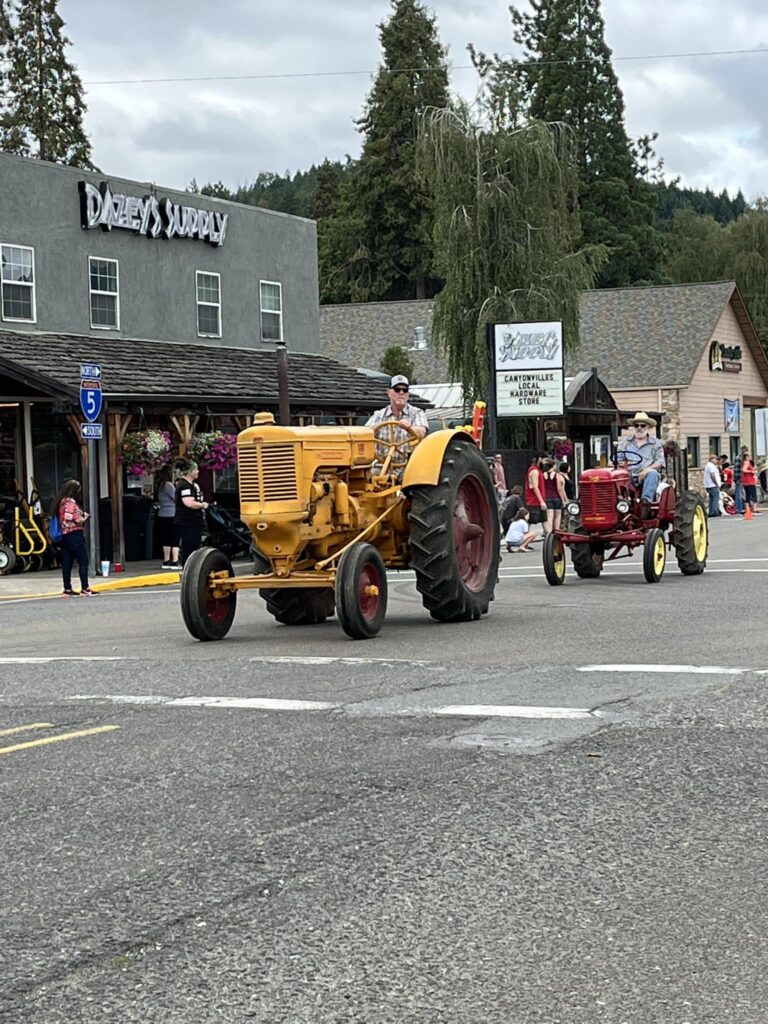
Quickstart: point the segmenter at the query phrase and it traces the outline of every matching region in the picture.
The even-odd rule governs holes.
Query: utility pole
[[[279,420],[281,425],[289,426],[291,421],[289,391],[287,348],[285,341],[277,341],[276,346],[277,374],[279,409]]]

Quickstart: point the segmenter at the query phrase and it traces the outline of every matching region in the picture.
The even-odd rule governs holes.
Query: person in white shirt
[[[707,491],[709,499],[708,517],[717,517],[722,514],[719,509],[719,505],[721,481],[719,465],[719,457],[715,454],[711,454],[705,466],[704,473],[704,486]]]

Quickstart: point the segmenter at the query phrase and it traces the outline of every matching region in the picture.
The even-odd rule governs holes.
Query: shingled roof
[[[379,369],[381,356],[389,346],[398,345],[406,349],[413,365],[415,380],[427,383],[448,382],[447,359],[432,344],[432,313],[434,301],[430,299],[320,306],[320,333],[322,354],[359,368]],[[415,327],[423,327],[429,348],[413,349]]]
[[[230,408],[237,406],[275,406],[278,400],[277,368],[275,352],[123,339],[0,331],[0,373],[54,396],[78,403],[81,361],[101,364],[104,396],[107,401],[195,404],[207,403]],[[380,407],[387,398],[380,382],[324,356],[301,353],[288,354],[289,392],[292,404],[305,410],[370,410]]]
[[[768,363],[739,292],[733,281],[667,286],[636,287],[582,292],[580,302],[580,348],[566,360],[566,373],[585,366],[595,366],[606,385],[614,389],[638,387],[672,387],[688,385],[726,306],[730,302],[744,332],[748,346],[768,384]]]

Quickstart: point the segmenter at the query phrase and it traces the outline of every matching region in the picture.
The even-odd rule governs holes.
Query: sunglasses
[[[399,394],[406,394],[409,392],[409,388],[400,386],[393,388],[394,392],[398,393]]]

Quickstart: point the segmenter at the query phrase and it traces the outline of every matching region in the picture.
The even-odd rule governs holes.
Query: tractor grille
[[[257,502],[257,503],[294,501],[298,499],[295,450],[293,443],[267,445],[244,445],[238,449],[238,469],[240,498],[242,502]]]
[[[579,501],[582,521],[586,527],[612,526],[619,520],[615,506],[616,494],[615,485],[610,481],[596,483],[581,482],[579,488]]]

